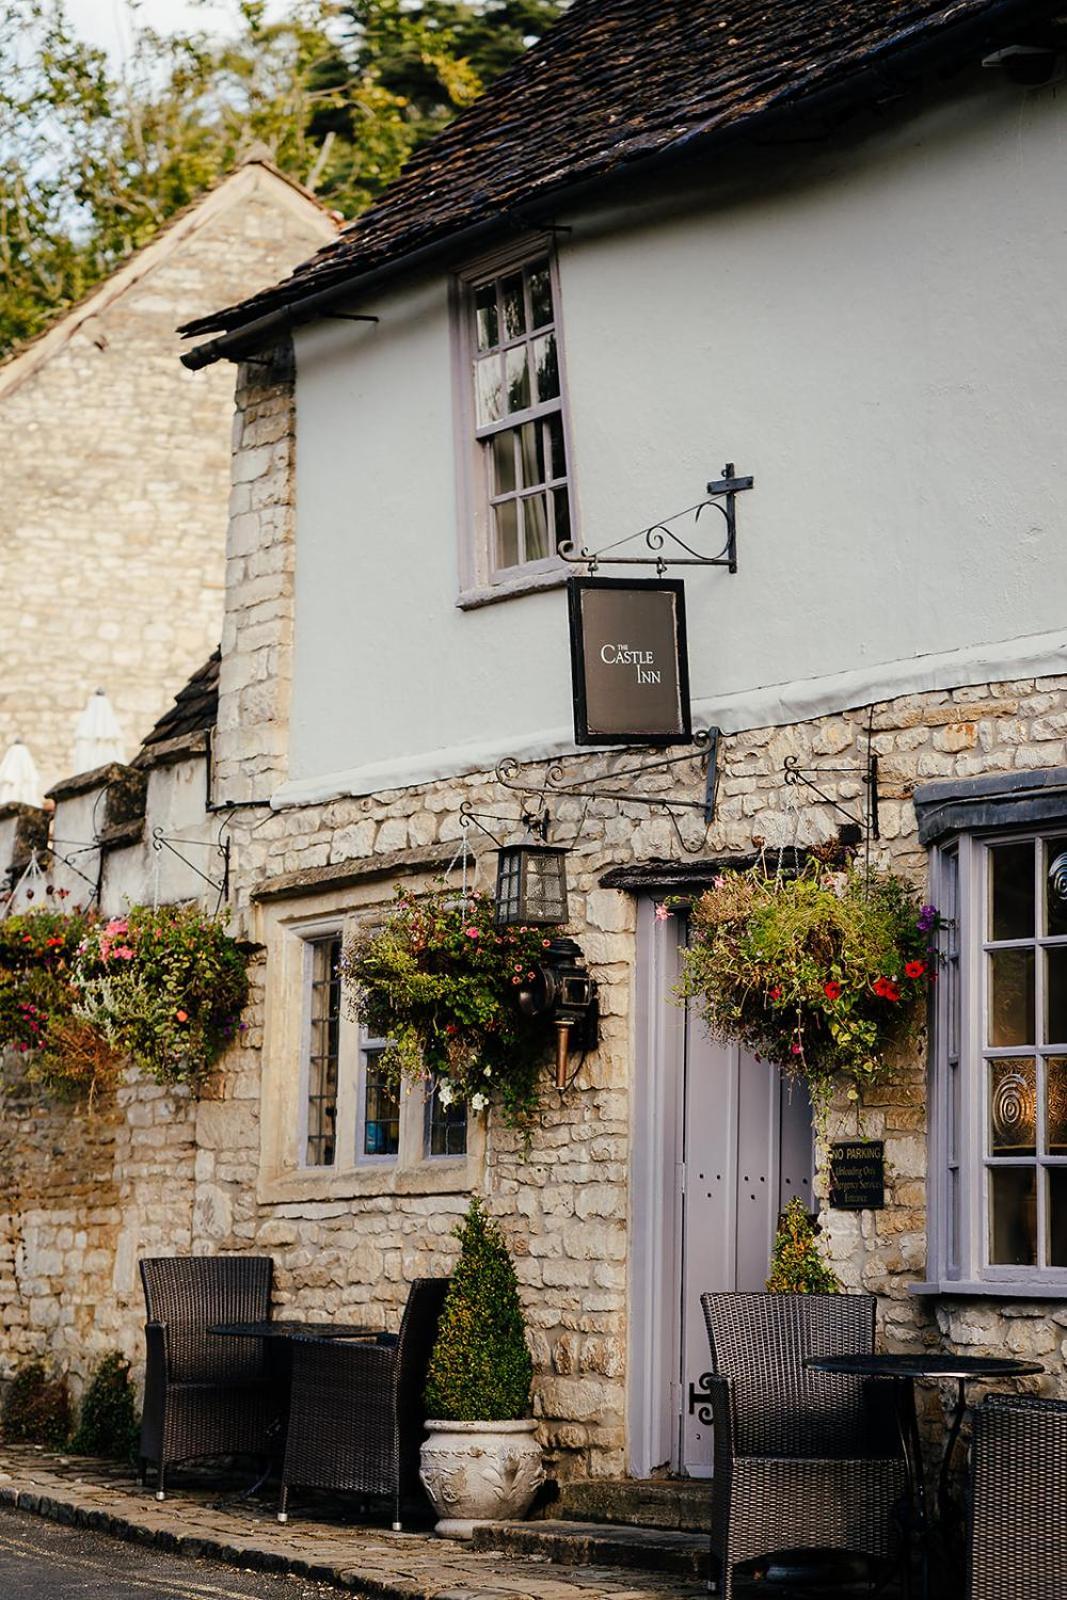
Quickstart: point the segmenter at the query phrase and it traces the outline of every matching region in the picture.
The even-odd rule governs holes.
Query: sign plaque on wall
[[[831,1144],[829,1167],[829,1203],[831,1208],[845,1210],[877,1209],[884,1207],[884,1141],[838,1141]]]
[[[568,583],[571,642],[575,740],[578,745],[613,744],[668,745],[692,741],[683,584],[680,580],[622,580],[573,577]]]

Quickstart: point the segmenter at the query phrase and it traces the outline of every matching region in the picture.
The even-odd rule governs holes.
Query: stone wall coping
[[[770,870],[797,871],[807,858],[808,852],[801,848],[788,847],[782,850],[767,851],[762,857],[759,853],[723,855],[686,861],[655,859],[614,867],[601,875],[598,881],[601,887],[637,892],[668,891],[692,892],[707,887],[716,876],[727,871],[743,871],[755,866],[764,858]]]
[[[31,820],[46,818],[51,814],[42,808],[15,801],[0,804],[0,823],[15,818]]]
[[[1035,1283],[1015,1283],[974,1280],[944,1281],[907,1283],[908,1294],[918,1297],[960,1298],[998,1300],[1010,1299],[1020,1301],[1056,1301],[1067,1304],[1067,1286]]]
[[[262,883],[251,891],[251,900],[259,902],[295,897],[316,889],[343,888],[374,880],[447,868],[455,858],[458,846],[450,843],[447,847],[399,850],[372,857],[358,858],[283,874]]]
[[[144,747],[134,759],[133,766],[140,770],[147,771],[160,767],[177,764],[191,756],[206,755],[210,741],[210,730],[201,729]]]
[[[144,816],[131,818],[107,827],[97,834],[96,842],[101,850],[110,850],[127,847],[142,841],[144,830]]]
[[[952,779],[933,782],[915,789],[913,799],[920,843],[927,845],[955,832],[995,826],[1067,821],[1067,766],[1037,770],[989,774],[970,779]]]
[[[121,763],[109,763],[97,768],[70,776],[53,785],[47,792],[47,798],[59,801],[76,797],[96,789],[103,789],[132,770],[129,766]]]

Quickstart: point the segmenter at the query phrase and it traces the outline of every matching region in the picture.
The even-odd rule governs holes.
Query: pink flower
[[[124,935],[128,932],[128,920],[124,918],[119,918],[110,920],[106,927],[106,932],[111,936]]]
[[[658,903],[655,908],[655,921],[660,922],[667,920],[670,915],[670,908],[664,903]]]
[[[798,1042],[793,1042],[791,1046],[791,1053],[794,1055],[798,1055],[802,1054],[802,1045]]]
[[[476,926],[472,925],[466,928],[465,933],[467,938],[477,940],[480,936],[480,931]]]
[[[126,945],[122,945],[114,948],[111,953],[114,957],[124,960],[130,960],[134,959],[135,953],[133,949]]]

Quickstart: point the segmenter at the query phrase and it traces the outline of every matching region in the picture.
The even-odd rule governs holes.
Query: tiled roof
[[[878,76],[906,58],[912,47],[935,48],[967,29],[969,59],[975,60],[984,36],[1022,19],[1054,14],[1056,6],[1035,0],[706,0],[576,0],[561,20],[472,106],[416,154],[379,201],[281,283],[223,311],[191,323],[182,331],[198,334],[228,330],[440,241],[475,224],[498,219],[503,229],[516,209],[582,183],[625,171],[652,157],[680,155],[696,140],[735,131],[768,114],[830,91],[871,103],[896,87]]]
[[[212,729],[217,721],[221,649],[217,648],[210,658],[191,678],[178,694],[173,705],[159,720],[143,742],[141,756],[150,756],[153,748],[172,740]]]

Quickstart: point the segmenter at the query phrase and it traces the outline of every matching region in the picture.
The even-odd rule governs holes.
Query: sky
[[[130,7],[125,0],[66,0],[66,11],[72,23],[82,38],[105,49],[117,64],[128,53],[133,31],[130,19]],[[140,0],[136,10],[140,21],[163,32],[194,28],[209,31],[226,32],[227,19],[233,17],[235,7],[226,0],[207,0],[206,4],[191,0]]]

